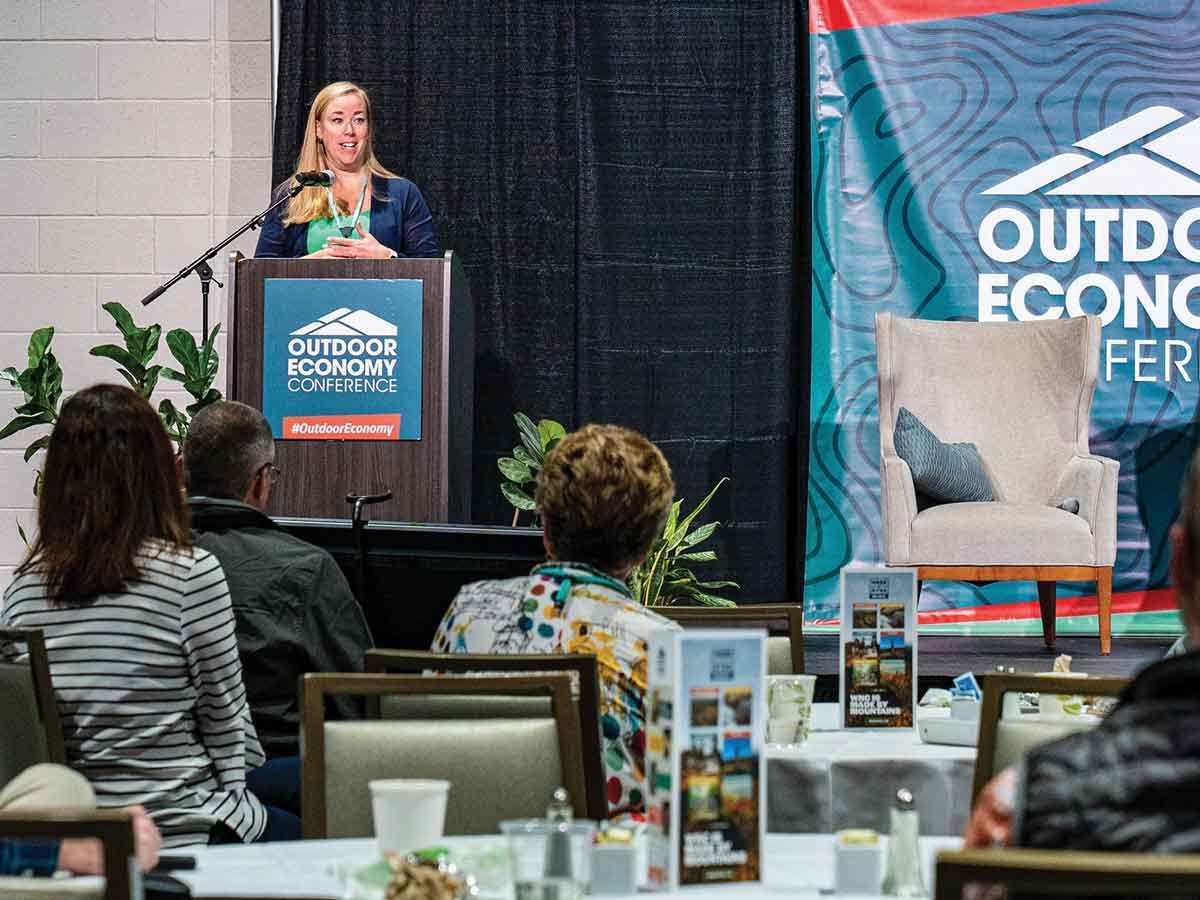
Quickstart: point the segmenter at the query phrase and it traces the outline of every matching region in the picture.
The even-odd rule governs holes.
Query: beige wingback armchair
[[[965,323],[904,319],[885,313],[876,316],[881,459],[880,471],[886,564],[917,567],[919,580],[1036,580],[1047,647],[1055,643],[1055,593],[1057,581],[1095,581],[1097,585],[1101,653],[1110,653],[1112,567],[1115,559],[1118,462],[1089,453],[1088,423],[1098,369],[1101,322],[1095,316],[1021,323]],[[996,502],[919,505],[910,467],[897,454],[892,436],[900,407],[907,408],[944,442],[974,442],[990,479]],[[1068,496],[1079,501],[1078,515],[1056,508]]]

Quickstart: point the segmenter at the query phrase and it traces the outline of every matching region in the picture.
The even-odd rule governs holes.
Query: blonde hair
[[[592,424],[565,436],[551,451],[538,478],[535,497],[546,534],[559,560],[588,563],[610,574],[620,573],[644,560],[661,531],[674,497],[675,487],[668,464],[659,449],[641,434],[618,426]]]
[[[296,172],[331,169],[324,148],[317,140],[316,126],[328,106],[334,99],[353,93],[362,98],[368,126],[368,135],[363,154],[364,165],[371,174],[387,178],[400,177],[381,165],[373,153],[374,120],[369,97],[364,89],[348,81],[338,81],[325,86],[315,97],[308,113],[304,139],[297,161]],[[328,198],[324,187],[307,187],[289,201],[283,221],[285,225],[305,223],[329,216]],[[340,213],[350,214],[351,210],[347,207],[338,209]]]

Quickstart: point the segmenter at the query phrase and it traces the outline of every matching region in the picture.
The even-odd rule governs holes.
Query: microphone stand
[[[210,282],[216,281],[209,263],[220,251],[247,231],[261,227],[268,215],[304,189],[305,185],[297,184],[266,209],[248,221],[185,267],[163,284],[156,288],[141,300],[142,306],[147,306],[177,283],[194,272],[200,277],[202,297],[202,328],[201,341],[208,339],[208,309]],[[224,288],[223,284],[217,281],[218,286]]]

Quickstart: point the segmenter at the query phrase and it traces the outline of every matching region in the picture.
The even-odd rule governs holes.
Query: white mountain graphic
[[[398,333],[397,326],[365,310],[352,310],[348,308],[339,308],[304,326],[290,333],[294,336],[358,336],[395,337]]]
[[[1083,169],[1087,170],[1045,192],[1050,196],[1200,196],[1200,180],[1159,161],[1163,159],[1200,177],[1200,120],[1194,119],[1133,149],[1131,145],[1184,118],[1184,114],[1168,106],[1152,106],[1077,141],[1074,146],[1088,153],[1069,152],[1056,155],[982,192],[994,196],[1022,196],[1041,190]]]

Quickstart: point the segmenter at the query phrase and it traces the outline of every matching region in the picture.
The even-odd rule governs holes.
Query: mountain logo
[[[1045,194],[1059,196],[1200,196],[1200,117],[1178,125],[1184,114],[1168,106],[1151,106],[1075,142],[1073,146],[1087,153],[1069,152],[1059,154],[1009,178],[981,193],[994,196],[1024,196],[1050,187]],[[1169,126],[1176,126],[1144,143],[1137,143]],[[1064,183],[1049,187],[1071,175]]]
[[[314,321],[291,332],[291,336],[313,336],[396,337],[398,333],[397,326],[374,314],[365,310],[353,310],[344,307],[336,309]]]

